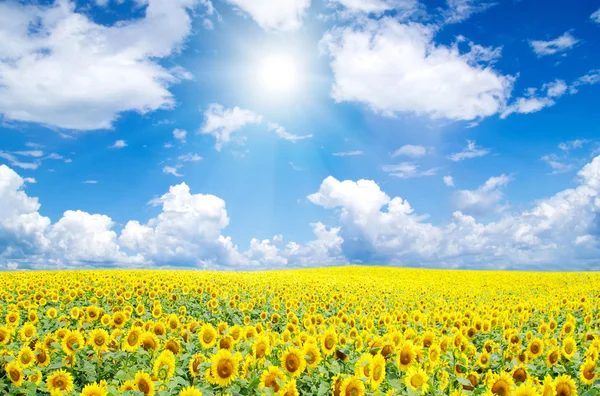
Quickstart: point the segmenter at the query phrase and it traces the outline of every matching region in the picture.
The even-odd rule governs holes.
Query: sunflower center
[[[416,374],[412,376],[410,380],[411,385],[416,388],[421,387],[423,384],[423,379],[421,375],[417,374]]]
[[[594,372],[595,366],[588,365],[588,366],[584,368],[583,372],[583,376],[588,380],[592,380],[594,377]]]
[[[333,338],[328,336],[325,340],[325,347],[328,349],[332,349],[334,345],[334,343]]]
[[[298,358],[294,355],[290,355],[286,360],[286,369],[289,371],[295,371],[297,370],[299,365]]]
[[[521,368],[520,368],[516,370],[513,376],[514,380],[518,382],[523,382],[526,380],[527,376],[527,374],[525,370]]]
[[[539,346],[537,344],[533,344],[531,348],[532,353],[537,354],[539,351]]]
[[[55,387],[60,389],[62,390],[66,388],[66,385],[64,380],[60,377],[56,379],[54,383]]]
[[[203,335],[203,340],[205,343],[209,343],[211,342],[213,338],[211,334],[207,332],[206,331]]]
[[[278,392],[280,388],[276,381],[276,377],[272,376],[265,380],[265,386],[270,388],[274,390],[276,392]]]
[[[492,393],[500,396],[504,396],[508,394],[507,389],[508,391],[508,384],[504,381],[498,381],[493,385],[492,389]]]
[[[558,358],[558,353],[555,351],[551,353],[549,357],[549,361],[553,364],[557,362]]]
[[[20,378],[20,372],[16,370],[11,370],[10,373],[10,377],[12,381],[17,382]]]
[[[148,393],[149,389],[149,385],[143,380],[138,383],[138,388],[141,392],[145,394]]]
[[[570,396],[571,392],[569,385],[562,383],[560,384],[558,384],[556,388],[556,395],[559,396]]]
[[[400,361],[403,365],[407,365],[412,361],[411,356],[409,352],[403,350],[401,353],[400,357]]]
[[[233,371],[233,367],[232,363],[228,360],[223,360],[219,362],[217,370],[218,374],[221,378],[227,378],[231,375]]]

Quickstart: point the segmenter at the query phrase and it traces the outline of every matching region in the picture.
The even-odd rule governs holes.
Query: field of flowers
[[[600,273],[543,273],[444,271],[367,267],[340,268],[246,273],[183,271],[85,271],[0,273],[0,394],[147,395],[428,395],[600,395]]]

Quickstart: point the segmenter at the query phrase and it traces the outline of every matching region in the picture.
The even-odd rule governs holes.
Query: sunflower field
[[[298,395],[444,395],[559,396],[600,394],[600,273],[543,273],[427,270],[372,267],[342,267],[322,269],[257,272],[155,271],[115,270],[2,273],[0,284],[0,394],[23,395]]]

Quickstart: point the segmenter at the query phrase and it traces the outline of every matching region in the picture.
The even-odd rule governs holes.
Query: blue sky
[[[93,2],[0,2],[0,248],[0,268],[177,267],[232,269],[286,268],[357,263],[452,268],[563,269],[599,270],[597,217],[600,188],[600,112],[600,2],[532,1],[303,0],[261,1],[239,0],[99,0]]]

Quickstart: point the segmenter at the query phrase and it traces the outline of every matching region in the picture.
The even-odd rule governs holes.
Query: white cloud
[[[585,242],[587,235],[597,235],[597,215],[600,208],[600,155],[578,173],[580,184],[575,188],[561,191],[551,197],[537,201],[530,210],[512,213],[505,210],[499,220],[481,224],[473,217],[458,211],[454,213],[450,223],[438,226],[425,221],[427,217],[415,214],[409,203],[400,197],[391,198],[381,190],[375,182],[367,180],[341,182],[331,177],[325,179],[317,192],[308,196],[309,201],[326,208],[339,210],[339,236],[343,239],[342,248],[344,256],[351,262],[392,265],[414,265],[469,268],[562,269],[599,269],[598,249],[584,252],[572,242],[581,236]],[[489,181],[482,187],[491,192],[506,184],[506,176]]]
[[[451,161],[458,162],[466,159],[470,159],[484,156],[490,153],[490,149],[478,147],[477,146],[475,141],[467,140],[467,146],[460,152],[454,153],[448,156]]]
[[[512,180],[511,178],[503,174],[497,177],[491,177],[481,186],[474,190],[460,190],[455,192],[454,201],[457,208],[465,213],[484,214],[492,212],[501,209],[498,205],[504,197],[504,195],[501,189]]]
[[[387,115],[399,113],[410,113],[454,120],[471,120],[496,114],[503,108],[511,92],[514,78],[500,74],[490,66],[490,62],[499,55],[499,51],[471,44],[470,52],[461,53],[456,46],[450,47],[434,43],[435,28],[416,23],[402,24],[389,16],[376,21],[369,19],[362,24],[335,28],[326,33],[320,43],[323,51],[330,55],[334,79],[331,95],[338,102],[346,101],[364,103],[375,111]]]
[[[177,140],[178,140],[182,143],[186,143],[186,141],[187,131],[180,129],[174,129],[173,132],[173,137]]]
[[[310,6],[310,0],[278,0],[274,2],[271,0],[225,0],[229,3],[235,6],[241,11],[250,15],[263,29],[287,32],[298,30],[302,25],[302,20],[306,11]]]
[[[231,109],[226,109],[220,104],[213,103],[209,105],[207,109],[204,113],[205,119],[204,123],[199,133],[212,135],[216,138],[215,149],[220,152],[222,147],[233,139],[231,134],[249,124],[259,124],[263,120],[262,116],[255,113],[249,110],[239,108],[237,106]]]
[[[128,146],[125,140],[117,140],[113,145],[109,146],[109,148],[113,148],[118,149],[123,148]]]
[[[406,16],[414,13],[420,9],[420,3],[416,0],[329,0],[327,4],[330,7],[337,8],[341,7],[345,11],[351,14],[358,13],[374,14],[379,15],[387,11],[391,11],[393,10],[401,15]]]
[[[342,157],[351,156],[359,156],[364,154],[363,151],[359,150],[352,150],[354,151],[340,152],[336,152],[331,154],[334,156]]]
[[[268,128],[273,131],[282,139],[290,141],[294,143],[299,140],[307,139],[312,138],[313,134],[303,135],[296,135],[289,132],[283,127],[277,124],[278,123],[268,122]]]
[[[410,178],[429,176],[432,176],[436,174],[439,168],[431,168],[425,171],[421,171],[418,164],[410,162],[403,162],[396,165],[385,165],[381,168],[391,176],[405,179]]]
[[[95,184],[99,183],[95,180],[86,180],[81,183],[85,184]]]
[[[541,160],[547,163],[552,169],[551,175],[554,175],[568,172],[573,169],[574,165],[561,162],[559,158],[554,154],[547,155],[541,156]]]
[[[196,162],[202,160],[202,157],[196,153],[189,153],[187,154],[178,156],[177,160],[184,162]]]
[[[598,10],[591,14],[590,18],[595,22],[598,23],[600,23],[600,9],[598,9]]]
[[[149,220],[146,224],[142,224],[137,221],[128,221],[119,238],[121,244],[131,250],[139,252],[154,263],[195,266],[242,265],[245,261],[232,244],[230,237],[225,237],[220,233],[229,223],[224,201],[220,198],[213,195],[191,194],[190,189],[185,183],[170,187],[169,192],[157,199],[150,201],[153,205],[162,207],[161,213],[156,217]]]
[[[183,175],[178,173],[177,167],[169,166],[164,166],[162,172],[166,174],[170,174],[177,177],[182,177]]]
[[[573,94],[578,92],[579,87],[587,85],[594,85],[600,83],[600,69],[596,69],[594,70],[590,70],[587,74],[580,77],[570,85],[569,89],[569,93]]]
[[[163,148],[170,149],[168,148],[173,148],[174,146],[173,144],[169,143],[165,143],[163,146]]]
[[[586,139],[575,139],[570,141],[562,142],[558,145],[558,148],[563,151],[568,151],[581,148],[586,144],[590,142],[590,140]]]
[[[553,82],[546,84],[544,84],[543,89],[545,89],[548,97],[559,97],[563,95],[567,90],[568,87],[565,81],[557,79]]]
[[[289,162],[289,164],[292,168],[293,169],[297,171],[301,171],[304,170],[300,167],[296,165],[292,162]]]
[[[448,176],[444,176],[443,179],[444,184],[449,187],[455,187],[453,177],[450,175],[446,175]]]
[[[401,147],[392,154],[392,158],[400,156],[405,156],[415,158],[419,158],[425,156],[429,151],[426,147],[419,145],[412,145],[408,144],[410,145],[405,145]]]
[[[533,40],[529,42],[533,50],[539,58],[540,57],[550,55],[566,51],[574,47],[579,41],[568,31],[562,35],[552,40],[547,41],[539,40]]]
[[[189,77],[189,73],[182,73],[181,68],[166,69],[159,63],[161,59],[178,52],[191,30],[191,19],[189,13],[199,2],[192,0],[148,0],[141,3],[143,16],[132,20],[122,20],[110,25],[97,24],[82,12],[77,12],[74,2],[57,1],[49,5],[33,5],[10,2],[0,3],[0,35],[4,44],[0,50],[0,73],[2,80],[0,87],[0,111],[7,120],[34,122],[61,128],[80,130],[108,129],[121,112],[134,110],[143,113],[155,110],[172,108],[176,103],[168,88],[182,79]],[[202,1],[205,12],[211,12],[210,2]]]
[[[5,160],[13,166],[19,167],[23,169],[34,170],[38,168],[41,164],[41,160],[35,160],[32,162],[23,162],[13,155],[7,152],[0,151],[0,158]]]
[[[17,151],[13,153],[21,156],[38,157],[42,157],[44,154],[44,152],[40,150],[31,150],[27,151]]]
[[[446,0],[448,8],[445,12],[445,23],[458,23],[466,20],[476,13],[482,12],[497,4],[495,3],[488,3],[478,0]]]
[[[42,145],[37,143],[31,142],[27,142],[26,141],[25,146],[28,147],[35,149],[39,149],[45,147]]]

